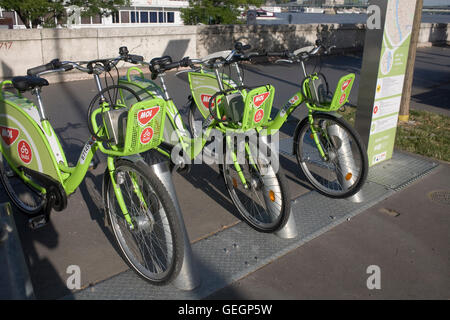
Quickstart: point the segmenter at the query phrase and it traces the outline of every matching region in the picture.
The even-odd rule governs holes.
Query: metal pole
[[[167,162],[165,161],[150,166],[150,168],[160,179],[168,191],[174,203],[184,239],[184,256],[180,272],[173,282],[176,287],[181,290],[189,291],[194,289],[200,285],[200,278],[195,267],[192,250],[180,207],[177,197],[170,170]]]
[[[356,166],[354,161],[349,138],[345,130],[337,125],[333,125],[328,127],[328,135],[336,137],[340,140],[341,144],[340,148],[337,150],[338,164],[339,168],[337,177],[342,187],[346,189],[350,188],[354,183],[358,177],[354,174],[356,170]],[[359,203],[364,201],[361,190],[354,195],[346,199],[352,202]],[[348,178],[348,174],[350,174],[350,178]]]

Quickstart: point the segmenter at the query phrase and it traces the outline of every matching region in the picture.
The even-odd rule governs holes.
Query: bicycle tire
[[[314,124],[317,128],[319,139],[328,159],[324,160],[321,156],[313,140],[309,120],[308,118],[303,119],[298,126],[295,132],[294,141],[294,150],[298,164],[305,176],[314,188],[322,194],[332,198],[347,198],[359,192],[367,179],[368,169],[368,162],[367,153],[363,143],[358,133],[354,130],[352,126],[342,119],[330,114],[320,113],[313,116],[314,120]],[[324,126],[327,128],[325,133]]]
[[[189,126],[189,130],[191,135],[194,139],[199,137],[202,133],[202,125],[205,120],[203,116],[198,109],[196,103],[192,100],[189,107],[188,120]],[[214,159],[215,153],[215,145],[214,140],[209,140],[205,145],[202,151],[204,156],[211,158],[209,159]]]
[[[253,158],[257,151],[263,159],[259,158],[256,168],[250,165],[247,150],[245,158],[245,163],[240,165],[248,182],[249,180],[250,196],[243,192],[247,190],[238,177],[233,163],[227,165],[225,160],[221,167],[226,186],[233,203],[246,223],[259,232],[271,233],[280,230],[288,221],[291,209],[291,200],[284,171],[280,166],[277,172],[271,163],[266,165],[266,174],[261,173],[261,163],[267,161],[267,157],[261,152],[261,148],[257,148],[256,152],[251,151]],[[262,190],[263,202],[257,192]],[[255,150],[253,146],[249,143],[250,150]],[[265,210],[263,212],[259,211],[261,207]],[[226,142],[223,147],[226,148]]]
[[[130,182],[126,182],[130,177],[131,172],[136,175],[138,183],[145,199],[151,204],[149,209],[145,210],[141,204],[139,208],[134,204],[139,202],[138,198],[130,192],[123,192],[125,203],[136,228],[132,231],[119,208],[110,178],[106,178],[105,195],[105,211],[121,255],[125,262],[142,278],[155,285],[163,285],[173,280],[179,274],[184,256],[184,240],[173,200],[159,178],[150,170],[148,165],[143,161],[132,162],[124,159],[117,159],[115,173],[124,172],[129,174],[122,184],[125,188],[120,188],[130,191]],[[126,234],[130,234],[130,241],[126,240]],[[143,240],[141,245],[137,244],[138,240]],[[104,172],[109,176],[109,171]]]
[[[17,208],[22,212],[28,215],[35,215],[42,211],[45,207],[47,202],[45,195],[41,194],[36,190],[26,184],[13,170],[1,153],[0,158],[0,179],[10,199]],[[35,202],[35,204],[30,203],[30,201]]]

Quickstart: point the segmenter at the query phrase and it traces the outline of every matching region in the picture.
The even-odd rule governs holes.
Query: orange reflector
[[[352,177],[352,173],[347,173],[347,175],[345,177],[346,181],[349,181]]]
[[[275,202],[275,193],[271,190],[270,189],[269,194],[270,200],[273,202]]]
[[[233,180],[233,184],[234,188],[237,188],[237,181],[234,177],[232,180]]]
[[[314,139],[314,136],[311,132],[310,137],[312,139]]]

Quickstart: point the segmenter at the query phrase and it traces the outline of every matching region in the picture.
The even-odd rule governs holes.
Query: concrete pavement
[[[274,262],[210,296],[209,299],[355,299],[450,299],[450,200],[450,164],[441,162],[440,167],[424,178],[355,217],[291,252]],[[373,271],[367,273],[369,266],[379,266],[380,274],[380,289],[368,290],[367,282]],[[437,192],[447,192],[438,199],[432,195]]]

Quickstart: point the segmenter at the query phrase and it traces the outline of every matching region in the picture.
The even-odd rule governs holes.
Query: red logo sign
[[[253,102],[254,104],[257,108],[259,107],[266,101],[270,94],[270,92],[265,92],[265,93],[258,95],[253,98]]]
[[[18,129],[0,126],[1,134],[1,136],[6,145],[9,146],[13,144],[15,142],[19,135],[19,131]]]
[[[379,108],[380,107],[376,106],[375,105],[373,113],[376,114],[378,113],[379,109]]]
[[[154,133],[152,128],[150,127],[146,127],[142,132],[140,138],[141,143],[145,145],[146,144],[147,144],[151,141],[153,137],[153,133]]]
[[[343,93],[339,101],[340,104],[343,104],[346,100],[346,95],[347,94]]]
[[[352,81],[352,79],[348,79],[350,80],[345,81],[342,86],[341,90],[344,91],[346,90],[351,83]]]
[[[264,115],[264,111],[261,109],[257,111],[255,115],[254,120],[257,124],[259,122],[263,119]]]
[[[20,158],[25,164],[29,164],[31,162],[32,158],[32,152],[31,148],[27,142],[23,140],[21,140],[18,144],[18,153]]]
[[[212,97],[211,95],[203,94],[201,96],[201,101],[205,108],[209,108],[209,104]],[[215,105],[215,101],[212,101],[212,106],[214,109]],[[222,99],[218,99],[218,103],[220,104],[221,100]]]
[[[138,121],[141,126],[144,126],[150,122],[158,113],[161,107],[157,106],[155,107],[154,107],[139,111],[138,114]]]

